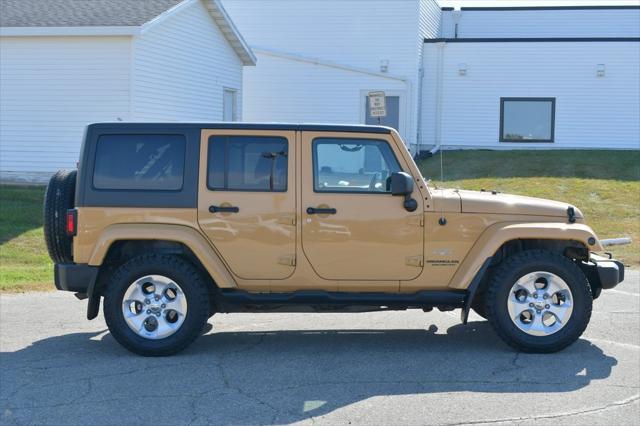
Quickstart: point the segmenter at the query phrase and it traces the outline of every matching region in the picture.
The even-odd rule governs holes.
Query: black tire
[[[582,270],[571,260],[559,254],[543,250],[528,250],[516,254],[506,259],[497,267],[488,287],[485,302],[485,311],[492,326],[501,339],[517,350],[530,353],[552,353],[563,349],[577,340],[585,330],[589,322],[592,309],[592,296],[589,284]],[[561,329],[552,334],[544,336],[534,336],[526,333],[518,328],[511,319],[508,311],[507,300],[512,287],[518,279],[527,274],[536,271],[551,272],[565,281],[571,291],[573,299],[573,310],[569,319]]]
[[[60,170],[51,177],[45,193],[43,212],[44,235],[47,248],[50,258],[56,263],[73,263],[72,242],[72,237],[68,236],[66,230],[66,218],[67,210],[74,208],[76,180],[77,171],[72,171]]]
[[[165,356],[174,354],[186,348],[200,335],[208,319],[210,307],[207,285],[200,272],[189,262],[183,258],[175,255],[153,254],[146,254],[132,259],[116,269],[108,282],[104,292],[104,313],[106,322],[113,337],[123,346],[131,352],[144,356]],[[123,299],[126,291],[130,284],[146,275],[162,275],[168,277],[180,286],[186,298],[188,307],[184,321],[180,328],[173,334],[161,339],[154,340],[143,337],[134,332],[126,323],[122,310]]]

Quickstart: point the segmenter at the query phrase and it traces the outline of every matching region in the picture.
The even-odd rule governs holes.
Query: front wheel
[[[112,335],[126,349],[143,356],[160,356],[171,355],[184,349],[199,336],[209,316],[209,299],[206,284],[198,270],[191,264],[179,256],[155,254],[150,254],[137,257],[120,266],[114,273],[105,290],[104,307],[105,320]]]
[[[497,268],[489,286],[485,300],[485,310],[490,322],[497,333],[506,343],[520,351],[536,353],[547,353],[559,351],[576,341],[587,327],[592,312],[592,298],[589,284],[583,272],[573,261],[559,254],[542,250],[531,250],[518,253],[508,258]]]

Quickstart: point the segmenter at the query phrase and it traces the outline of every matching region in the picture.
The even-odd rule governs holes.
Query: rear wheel
[[[577,340],[584,331],[589,322],[592,308],[592,298],[590,288],[585,275],[573,261],[561,255],[541,250],[531,250],[516,254],[508,258],[497,268],[489,286],[485,300],[485,311],[493,327],[501,338],[509,345],[523,352],[545,353],[559,351]]]
[[[104,309],[106,322],[113,337],[128,350],[144,356],[160,356],[171,355],[184,349],[198,337],[209,317],[209,296],[206,285],[199,271],[189,262],[178,256],[170,255],[150,254],[134,258],[117,269],[108,284],[105,292]]]
[[[66,228],[66,220],[67,210],[74,208],[76,179],[77,171],[72,171],[60,170],[51,177],[45,193],[43,212],[43,220],[45,241],[49,255],[55,263],[70,263],[73,261],[72,247],[72,237],[67,235]]]

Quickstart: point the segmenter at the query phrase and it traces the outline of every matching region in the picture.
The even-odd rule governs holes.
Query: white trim
[[[84,26],[82,27],[0,27],[0,36],[134,36],[140,34],[140,27],[134,26]]]
[[[238,30],[222,5],[218,0],[203,0],[205,5],[214,21],[218,26],[229,43],[242,61],[244,66],[252,66],[256,65],[257,60],[253,52]]]
[[[178,13],[179,11],[188,7],[200,0],[183,0],[183,1],[168,9],[163,12],[152,19],[143,24],[140,28],[140,35],[147,31],[154,26],[161,23],[168,18],[174,13]]]
[[[383,78],[405,82],[409,80],[404,77],[391,74],[372,71],[365,69],[337,63],[316,58],[307,57],[295,54],[288,53],[260,47],[253,47],[254,51],[260,54],[301,62],[332,68],[339,69],[362,74],[370,75]]]

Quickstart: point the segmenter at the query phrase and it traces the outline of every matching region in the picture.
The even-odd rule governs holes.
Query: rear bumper
[[[75,292],[85,294],[89,293],[93,288],[98,272],[99,268],[95,266],[90,266],[86,264],[55,264],[54,269],[55,286],[58,290]]]

